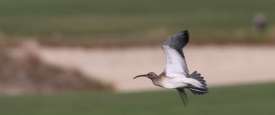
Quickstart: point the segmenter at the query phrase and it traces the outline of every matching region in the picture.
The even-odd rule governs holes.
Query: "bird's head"
[[[141,77],[146,77],[152,80],[153,79],[157,78],[159,76],[157,74],[153,72],[149,72],[149,73],[136,76],[132,79],[135,79]]]

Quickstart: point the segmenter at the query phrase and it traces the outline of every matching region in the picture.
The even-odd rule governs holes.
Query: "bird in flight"
[[[141,77],[146,77],[152,80],[153,84],[160,87],[172,89],[176,89],[179,94],[184,105],[186,105],[188,100],[187,98],[186,89],[190,90],[193,94],[198,95],[202,95],[207,93],[208,92],[208,88],[206,82],[201,74],[196,71],[190,74],[186,63],[184,54],[182,50],[186,45],[189,41],[189,34],[187,30],[176,33],[163,43],[162,48],[164,50],[166,57],[166,66],[164,71],[158,75],[157,74],[153,72],[149,72],[148,74],[139,75],[134,77],[134,79]]]

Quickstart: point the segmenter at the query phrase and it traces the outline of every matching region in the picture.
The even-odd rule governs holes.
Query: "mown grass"
[[[266,115],[270,115],[275,114],[274,108],[275,102],[274,98],[275,94],[274,90],[275,86],[274,82],[269,84],[249,85],[241,86],[213,88],[210,89],[210,93],[204,96],[189,96],[190,104],[186,107],[184,107],[179,98],[176,92],[168,91],[133,93],[117,94],[105,92],[89,93],[69,93],[60,95],[42,96],[0,96],[0,114],[3,115],[92,115],[163,115],[171,114],[176,115],[181,115],[185,114],[192,115],[257,115],[261,114]]]
[[[188,29],[192,32],[193,42],[230,42],[269,41],[267,38],[272,38],[272,23],[275,18],[274,11],[274,0],[267,0],[263,1],[253,0],[209,0],[205,1],[195,0],[175,0],[171,1],[163,0],[115,0],[0,0],[0,30],[2,38],[36,38],[45,40],[54,39],[79,41],[86,40],[94,40],[103,39],[105,42],[111,39],[123,41],[142,41],[146,40],[157,41],[164,39],[169,35],[177,31],[184,29]],[[264,37],[258,37],[254,32],[252,28],[252,17],[259,12],[265,14],[269,20],[271,25]]]

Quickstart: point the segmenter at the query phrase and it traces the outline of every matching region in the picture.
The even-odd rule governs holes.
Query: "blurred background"
[[[109,115],[162,115],[169,114],[180,115],[184,114],[195,115],[253,115],[264,114],[268,115],[275,114],[273,110],[275,106],[275,71],[275,51],[274,0],[209,0],[205,1],[197,0],[74,0],[0,0],[0,115],[7,115]],[[210,93],[204,96],[194,96],[189,92],[189,105],[185,108],[175,91],[161,89],[152,85],[151,81],[147,79],[131,79],[136,75],[151,72],[161,73],[165,65],[165,58],[160,46],[164,40],[175,33],[187,29],[190,33],[190,42],[184,50],[190,71],[199,71],[204,76],[210,87]]]

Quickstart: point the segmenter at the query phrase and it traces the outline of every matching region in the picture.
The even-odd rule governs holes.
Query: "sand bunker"
[[[42,48],[40,53],[43,60],[54,65],[72,68],[77,68],[88,75],[97,77],[97,78],[114,84],[119,91],[135,91],[157,89],[148,79],[143,79],[133,80],[132,77],[138,74],[146,73],[151,71],[159,73],[163,70],[165,64],[162,50],[158,47],[137,47],[133,48],[99,49],[67,48]],[[275,79],[275,70],[274,72],[275,64],[275,47],[267,46],[200,46],[202,47],[194,46],[190,46],[184,49],[190,71],[196,70],[202,73],[206,78],[210,86],[219,85],[226,85],[250,83],[267,82]]]

